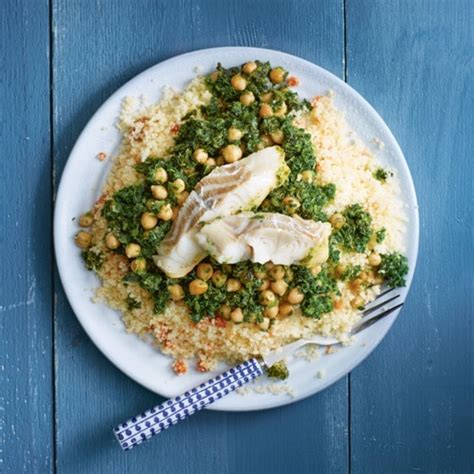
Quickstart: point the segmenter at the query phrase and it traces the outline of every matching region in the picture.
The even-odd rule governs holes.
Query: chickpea
[[[282,83],[285,79],[287,73],[284,69],[280,67],[277,67],[271,70],[269,75],[270,79],[274,84],[278,84]]]
[[[208,158],[208,154],[204,149],[198,148],[200,149],[195,150],[193,154],[193,159],[197,162],[201,164],[207,163],[206,162]]]
[[[284,139],[284,135],[282,130],[278,130],[270,134],[271,138],[274,143],[278,144],[282,144]]]
[[[216,160],[213,158],[208,158],[205,164],[207,165],[205,166],[211,167],[215,167],[217,164]]]
[[[268,272],[269,276],[274,280],[281,280],[285,277],[285,272],[284,268],[280,265],[275,265],[269,269]]]
[[[186,186],[184,180],[183,180],[179,178],[172,183],[172,187],[175,193],[178,194],[182,193],[185,189]]]
[[[92,225],[94,218],[93,220],[93,216],[91,212],[88,212],[80,216],[79,223],[80,226],[83,227],[88,227]]]
[[[224,286],[226,283],[227,279],[227,275],[223,272],[219,270],[216,271],[212,273],[212,282],[213,282],[215,286],[220,287]]]
[[[133,260],[130,265],[131,270],[135,273],[139,273],[145,271],[146,269],[146,261],[144,258],[140,257]]]
[[[343,215],[339,213],[336,213],[332,215],[329,220],[332,226],[336,229],[340,229],[345,223],[345,219]]]
[[[384,283],[384,279],[382,275],[378,274],[374,277],[373,283],[377,285],[380,285]]]
[[[76,234],[75,238],[75,242],[78,247],[82,249],[86,249],[90,247],[91,245],[92,240],[92,236],[89,232],[81,231]]]
[[[158,218],[164,221],[168,221],[172,219],[173,215],[173,211],[170,204],[164,204],[166,205],[162,206],[158,214]]]
[[[267,275],[266,270],[262,268],[263,269],[257,268],[253,270],[253,272],[254,276],[259,279],[265,279]]]
[[[259,328],[263,330],[268,330],[270,326],[270,318],[266,317],[264,317],[261,323],[258,324]]]
[[[286,292],[288,288],[288,284],[283,280],[281,279],[275,281],[271,283],[271,290],[276,294],[279,296],[283,296]]]
[[[174,301],[178,301],[184,298],[185,295],[184,290],[182,286],[178,284],[176,284],[168,286],[168,291],[172,300]]]
[[[242,94],[239,99],[241,103],[245,106],[249,106],[255,101],[255,97],[253,93],[251,92],[247,92],[243,94]]]
[[[261,143],[262,143],[264,147],[271,146],[273,145],[273,141],[270,135],[266,134],[260,136]]]
[[[168,195],[168,193],[165,187],[161,185],[152,185],[150,188],[152,195],[155,199],[162,200],[166,199]]]
[[[245,74],[250,74],[254,72],[257,68],[257,64],[253,61],[245,63],[242,69]]]
[[[177,198],[177,202],[180,207],[184,202],[185,202],[189,195],[189,192],[185,191],[184,191],[178,195]]]
[[[239,160],[242,156],[242,150],[236,145],[231,144],[229,145],[228,145],[222,149],[222,154],[224,158],[227,163],[233,163]]]
[[[244,318],[244,316],[242,310],[239,308],[237,308],[232,311],[231,310],[230,316],[233,322],[235,323],[239,323],[243,322]]]
[[[131,243],[127,245],[125,249],[126,256],[131,259],[132,258],[138,257],[140,255],[141,249],[140,245],[133,243]]]
[[[258,289],[259,291],[263,291],[267,290],[270,286],[270,280],[266,279],[265,278],[262,282],[262,283]]]
[[[210,76],[211,80],[215,82],[218,78],[220,75],[221,74],[220,71],[214,71]]]
[[[140,221],[142,226],[145,230],[149,230],[154,228],[157,224],[158,220],[156,216],[150,212],[145,212],[141,217]]]
[[[222,269],[224,273],[229,274],[232,272],[232,265],[225,263],[223,264],[222,265]]]
[[[349,288],[350,288],[352,292],[356,293],[359,292],[361,287],[363,283],[363,280],[360,278],[356,278],[356,279],[351,282],[350,281]]]
[[[359,309],[363,307],[364,305],[364,300],[359,296],[357,296],[353,298],[350,303],[352,308],[357,309]]]
[[[281,106],[276,110],[274,114],[278,117],[282,117],[286,115],[288,108],[287,110],[287,106],[285,102],[283,102]]]
[[[311,269],[311,271],[312,275],[316,276],[317,275],[322,271],[322,267],[319,265],[316,266]]]
[[[293,305],[298,304],[299,304],[304,300],[304,296],[297,287],[290,290],[290,291],[287,298],[288,302]]]
[[[208,289],[208,285],[205,281],[198,279],[192,280],[189,284],[188,288],[191,295],[200,295],[205,293]]]
[[[225,160],[224,160],[223,156],[219,156],[216,160],[216,164],[219,166],[221,166],[225,164]]]
[[[163,183],[167,182],[168,178],[168,175],[165,169],[161,167],[155,170],[154,177],[154,181],[159,183]]]
[[[366,283],[370,283],[374,282],[375,276],[375,275],[374,271],[370,270],[365,270],[367,271],[362,271],[359,276],[359,277],[362,281]]]
[[[373,250],[376,246],[378,242],[377,243],[377,238],[375,234],[373,234],[370,239],[367,246],[369,250]]]
[[[291,196],[288,196],[283,199],[283,203],[286,207],[289,213],[294,214],[296,211],[301,205],[298,199],[295,198]]]
[[[259,116],[262,118],[267,118],[272,116],[273,115],[273,111],[271,106],[268,104],[264,103],[262,104],[261,105],[259,111]]]
[[[225,319],[230,319],[231,307],[225,304],[224,304],[220,306],[219,310],[219,314]]]
[[[108,248],[113,250],[118,248],[120,245],[120,243],[116,236],[112,233],[108,233],[105,238],[105,243]]]
[[[345,265],[341,264],[338,264],[335,268],[334,272],[336,277],[340,277],[345,273],[346,269]]]
[[[272,306],[267,306],[264,311],[264,315],[272,319],[276,318],[279,312],[279,308],[278,305],[274,305]]]
[[[377,253],[374,252],[369,255],[368,260],[369,265],[376,267],[380,265],[382,260],[381,256]]]
[[[264,266],[266,270],[267,271],[268,271],[274,267],[275,265],[274,266],[273,262],[269,261],[264,264]]]
[[[293,305],[289,303],[283,303],[277,308],[279,309],[278,314],[283,317],[285,317],[290,315],[293,313],[294,309]]]
[[[260,293],[260,301],[262,305],[267,306],[268,306],[275,302],[276,300],[275,294],[270,290],[266,290]]]
[[[228,292],[236,292],[240,290],[242,286],[240,280],[233,278],[229,278],[226,283],[227,283],[226,287]]]
[[[260,99],[261,102],[269,104],[272,101],[273,97],[273,92],[270,91],[262,95]]]
[[[239,140],[242,138],[243,134],[243,132],[237,128],[233,127],[229,128],[227,133],[227,137],[229,141],[234,141]]]
[[[262,203],[261,205],[263,209],[269,209],[271,206],[271,200],[269,199],[265,199]]]
[[[237,91],[244,91],[247,85],[247,81],[239,74],[235,74],[231,79],[231,84],[233,88]]]
[[[211,264],[207,263],[202,263],[197,266],[197,270],[196,273],[198,277],[199,278],[204,281],[207,281],[212,277],[213,273],[213,268]]]
[[[301,177],[302,175],[302,180],[307,183],[312,183],[314,178],[314,172],[310,170],[306,170],[302,172]]]

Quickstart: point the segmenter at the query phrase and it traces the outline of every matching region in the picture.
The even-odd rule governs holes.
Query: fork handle
[[[263,374],[263,368],[257,359],[251,359],[240,364],[177,397],[168,400],[142,413],[115,427],[113,431],[123,450],[129,450],[155,435],[190,416],[196,412],[222,398],[257,377]]]

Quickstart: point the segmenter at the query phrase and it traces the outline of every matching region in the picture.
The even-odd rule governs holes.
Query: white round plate
[[[101,163],[96,157],[100,151],[110,156],[116,153],[121,138],[115,127],[122,101],[126,96],[139,97],[144,96],[150,104],[158,100],[163,86],[168,85],[181,89],[196,75],[196,71],[208,73],[220,62],[227,67],[258,59],[282,66],[300,78],[299,94],[308,99],[333,89],[337,107],[344,111],[350,124],[368,146],[375,137],[385,143],[385,149],[375,151],[382,162],[397,170],[408,217],[408,231],[406,245],[410,268],[406,287],[402,291],[404,299],[411,282],[417,258],[419,225],[416,195],[408,166],[394,137],[382,119],[364,99],[344,82],[325,70],[304,60],[284,53],[264,49],[237,47],[224,47],[193,52],[170,59],[148,69],[124,85],[105,102],[90,120],[75,144],[63,173],[58,192],[54,220],[54,233],[56,257],[60,275],[67,297],[82,326],[96,345],[117,367],[134,380],[158,394],[168,397],[175,396],[205,381],[216,373],[201,374],[191,370],[185,376],[177,377],[170,368],[170,359],[134,335],[126,332],[119,313],[102,304],[92,304],[91,297],[98,284],[97,278],[85,269],[79,251],[72,240],[77,230],[77,221],[72,220],[91,207],[100,195],[102,186],[110,167],[110,158]],[[339,349],[336,353],[311,361],[297,359],[290,363],[290,376],[287,381],[296,393],[293,397],[285,393],[279,395],[250,393],[244,395],[232,394],[211,406],[212,409],[239,411],[263,409],[288,404],[314,394],[332,384],[350,371],[369,355],[386,334],[398,314],[394,313],[363,332],[351,346]],[[320,370],[325,372],[324,379],[314,376]],[[263,377],[257,383],[266,384],[270,382]]]

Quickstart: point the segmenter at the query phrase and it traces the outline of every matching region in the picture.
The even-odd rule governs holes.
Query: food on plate
[[[199,371],[212,370],[220,360],[231,363],[263,354],[299,338],[317,334],[332,335],[347,343],[352,326],[361,318],[361,309],[380,293],[382,285],[403,286],[409,268],[403,255],[406,220],[395,171],[383,166],[376,158],[377,149],[360,141],[335,105],[331,91],[306,101],[293,90],[300,80],[282,67],[259,61],[252,61],[238,67],[218,67],[208,75],[196,78],[181,92],[166,89],[159,103],[147,106],[126,98],[118,125],[123,137],[121,149],[110,161],[113,165],[101,195],[92,209],[81,217],[75,241],[80,249],[86,268],[97,273],[100,283],[96,298],[121,311],[128,331],[153,339],[157,347],[174,360],[169,365],[180,375],[193,366]],[[287,377],[286,367],[283,363],[273,376]]]
[[[241,160],[234,163],[217,167],[203,178],[185,200],[169,232],[157,249],[158,255],[154,257],[155,264],[170,278],[181,278],[190,272],[207,254],[196,238],[199,227],[208,222],[246,209],[255,208],[259,206],[272,189],[282,184],[286,180],[289,170],[285,162],[283,149],[275,146],[258,151]]]
[[[300,264],[312,268],[322,264],[326,261],[329,255],[329,237],[331,233],[331,227],[329,223],[316,222],[302,219],[297,216],[289,216],[277,213],[257,213],[246,212],[217,219],[204,224],[196,235],[196,240],[217,262],[233,264],[249,260],[253,262],[263,264],[268,262],[285,265]]]

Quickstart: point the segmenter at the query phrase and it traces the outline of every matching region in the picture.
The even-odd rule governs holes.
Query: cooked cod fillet
[[[170,278],[179,278],[190,272],[198,262],[208,254],[195,239],[196,234],[203,223],[260,205],[270,191],[279,186],[288,178],[289,170],[285,162],[284,152],[280,147],[274,146],[252,154],[245,158],[235,163],[218,167],[198,183],[185,202],[165,239],[161,243],[154,258],[155,264],[165,272]]]
[[[260,213],[244,212],[236,215],[220,218],[204,225],[196,236],[197,240],[206,251],[220,263],[236,263],[247,260],[263,264],[270,261],[276,264],[290,265],[299,263],[312,267],[320,264],[328,259],[328,241],[331,231],[331,224],[306,220],[299,217],[292,217],[275,213]]]

